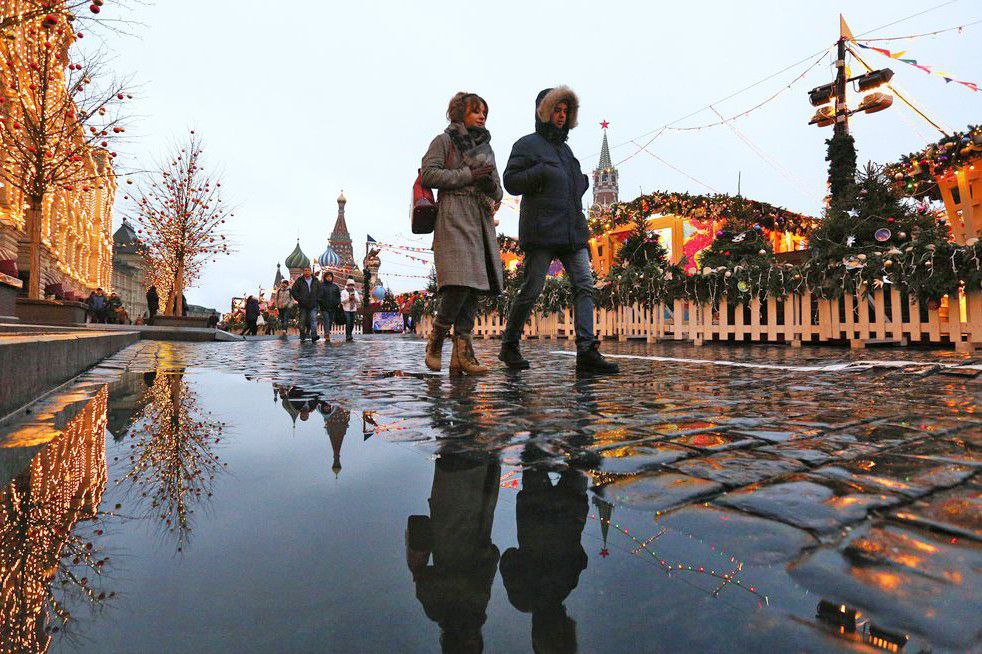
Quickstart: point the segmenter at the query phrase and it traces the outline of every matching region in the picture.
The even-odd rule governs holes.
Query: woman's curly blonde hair
[[[486,101],[480,96],[474,93],[464,92],[458,92],[451,98],[447,111],[447,117],[450,122],[455,123],[462,122],[468,111],[479,103],[484,107],[486,114],[489,113],[489,107]]]

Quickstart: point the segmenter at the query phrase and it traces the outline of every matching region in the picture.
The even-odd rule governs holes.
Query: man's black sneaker
[[[587,350],[577,352],[577,369],[581,371],[603,373],[615,373],[619,372],[619,365],[606,359],[599,351],[598,344],[595,343]]]
[[[498,358],[510,369],[521,370],[528,369],[530,365],[529,361],[523,358],[518,345],[513,343],[503,343],[500,350]]]
[[[314,342],[315,342],[320,339],[320,336],[316,334],[315,334],[311,337],[311,341]]]

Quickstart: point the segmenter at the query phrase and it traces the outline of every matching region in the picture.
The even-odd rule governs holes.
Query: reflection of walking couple
[[[443,652],[483,652],[482,628],[500,555],[490,536],[498,496],[501,470],[497,461],[452,454],[442,456],[436,461],[430,503],[430,516],[410,516],[407,531],[407,561],[416,586],[416,594],[429,618],[440,625]],[[588,509],[586,494],[586,479],[579,471],[565,471],[554,486],[545,471],[525,470],[516,509],[519,548],[509,548],[500,558],[500,570],[511,604],[520,611],[532,613],[532,643],[534,652],[576,652],[575,622],[567,616],[563,602],[576,586],[588,560],[580,541]]]

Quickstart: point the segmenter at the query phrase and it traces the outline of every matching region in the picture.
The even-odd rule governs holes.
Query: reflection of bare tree
[[[125,478],[131,482],[147,517],[157,520],[166,531],[176,534],[178,551],[188,542],[192,527],[192,505],[211,494],[212,481],[223,465],[212,449],[221,439],[224,424],[211,418],[210,414],[201,409],[196,396],[181,372],[159,372],[146,392],[145,404],[135,422],[133,452],[130,456],[131,469]]]
[[[100,552],[92,540],[81,533],[80,523],[98,520],[98,509],[106,483],[105,440],[107,393],[104,387],[32,460],[29,466],[0,491],[0,652],[46,652],[53,635],[78,622],[80,613],[97,609],[112,593],[103,588],[104,568],[109,559]],[[93,523],[86,531],[91,536],[102,535],[102,526]]]

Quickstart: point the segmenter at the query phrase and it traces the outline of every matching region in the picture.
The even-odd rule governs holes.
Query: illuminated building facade
[[[86,187],[59,188],[45,195],[42,209],[40,257],[41,265],[41,293],[85,296],[98,285],[109,291],[111,284],[112,256],[112,208],[115,196],[116,183],[109,152],[98,148],[89,148],[83,159],[89,181]],[[15,121],[19,98],[16,94],[28,87],[27,72],[32,64],[31,39],[39,39],[35,21],[11,28],[0,42],[0,118]],[[26,227],[26,199],[22,192],[0,181],[0,270],[8,270],[16,266],[18,276],[26,283],[30,264],[30,242]],[[23,0],[0,0],[0,16],[16,15],[25,9]],[[69,25],[62,23],[47,34],[69,45],[74,37]],[[6,153],[13,144],[0,142],[0,159],[9,163]],[[54,83],[64,85],[64,71],[54,74]],[[35,30],[33,37],[28,31],[32,26]]]

